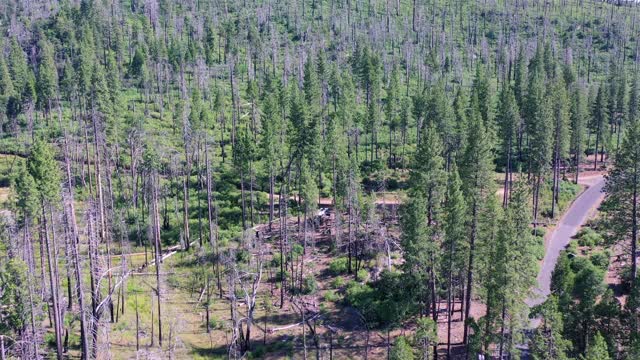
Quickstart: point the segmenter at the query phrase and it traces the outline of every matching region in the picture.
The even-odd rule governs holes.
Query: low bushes
[[[348,269],[348,259],[345,257],[338,257],[330,262],[328,268],[329,272],[333,275],[339,275],[347,273]]]
[[[601,235],[591,228],[585,226],[576,236],[579,246],[584,246],[591,247],[603,245],[604,239]]]

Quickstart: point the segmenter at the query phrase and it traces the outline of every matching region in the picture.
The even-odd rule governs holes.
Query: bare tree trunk
[[[184,177],[183,186],[183,234],[186,250],[189,250],[191,240],[190,240],[189,217],[189,178],[191,174],[191,161],[189,155],[188,156],[187,144],[185,144],[185,155],[187,163],[186,172]],[[200,246],[202,246],[202,239],[200,239]]]
[[[78,251],[79,235],[76,218],[74,202],[74,190],[72,182],[71,165],[69,157],[70,151],[68,144],[68,136],[65,128],[64,140],[65,152],[64,150],[65,167],[67,178],[67,192],[65,204],[67,208],[65,217],[70,234],[70,244],[72,255],[72,260],[77,290],[77,294],[80,317],[81,346],[82,350],[81,359],[88,359],[89,355],[89,347],[87,329],[87,322],[85,310],[85,306],[84,291],[82,283],[82,275],[79,255]],[[58,105],[59,125],[63,128],[61,121],[62,120],[61,107]],[[69,304],[72,303],[70,297]]]
[[[246,203],[244,174],[244,170],[240,168],[240,174],[241,196],[241,202],[242,220],[242,224],[243,230],[247,230],[246,215]]]
[[[139,351],[139,312],[138,305],[137,292],[135,295],[135,301],[136,321],[136,351]]]
[[[272,231],[272,227],[274,216],[274,175],[273,166],[270,165],[269,168],[269,231]]]
[[[52,252],[51,245],[49,239],[49,234],[47,216],[46,216],[44,199],[42,200],[41,207],[42,223],[46,252],[48,263],[49,277],[51,293],[51,298],[53,314],[52,314],[56,343],[56,354],[58,360],[63,360],[62,329],[62,322],[61,322],[59,305],[57,269],[58,265],[57,258],[52,257]]]
[[[92,109],[93,137],[94,135],[94,152],[95,150],[94,158],[96,182],[96,191],[98,195],[99,232],[101,241],[105,242],[108,273],[107,275],[108,279],[108,292],[111,293],[112,284],[111,263],[110,238],[107,234],[106,229],[105,210],[100,163],[99,140],[98,136],[97,117],[95,113],[95,109]],[[109,300],[110,318],[111,322],[114,322],[113,304],[111,298]]]
[[[472,214],[472,224],[470,240],[469,257],[468,261],[467,284],[467,290],[465,296],[465,312],[464,317],[465,323],[470,315],[472,293],[474,264],[475,247],[475,243],[477,234],[477,223],[478,219],[477,208],[478,207],[477,200],[474,200]],[[463,343],[468,346],[468,326],[466,323],[464,326]]]
[[[160,228],[158,206],[158,201],[157,180],[154,175],[151,180],[152,184],[151,183],[152,189],[151,188],[152,198],[152,221],[154,241],[155,251],[155,259],[156,281],[156,289],[158,300],[157,314],[158,318],[158,338],[160,347],[162,347],[162,331],[161,300],[160,267],[161,259]]]
[[[101,315],[98,311],[97,306],[100,299],[100,293],[99,282],[96,284],[96,278],[98,275],[97,252],[97,241],[95,231],[95,214],[95,204],[92,199],[91,207],[88,216],[88,220],[87,234],[89,246],[89,258],[91,294],[92,313],[91,326],[91,331],[90,331],[92,339],[91,344],[91,358],[97,358],[97,347],[98,343],[97,338],[98,327]]]

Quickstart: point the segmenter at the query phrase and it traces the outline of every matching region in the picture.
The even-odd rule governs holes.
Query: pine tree
[[[29,70],[26,56],[22,48],[16,38],[12,38],[10,46],[9,63],[9,69],[12,79],[14,88],[16,92],[21,93],[29,81],[30,74],[30,70]]]
[[[396,132],[400,126],[400,110],[401,106],[400,89],[399,71],[397,67],[393,68],[389,84],[386,90],[385,109],[385,117],[388,125],[389,133],[389,155],[388,162],[389,166],[396,166],[396,140],[395,142]]]
[[[28,223],[37,216],[40,204],[40,197],[37,190],[35,181],[31,174],[27,169],[26,165],[23,161],[18,168],[13,183],[15,189],[16,199],[16,205],[20,212],[22,219],[25,223]]]
[[[598,155],[601,154],[604,156],[604,147],[603,143],[606,142],[605,131],[606,124],[608,120],[609,114],[607,106],[608,98],[605,92],[604,84],[601,84],[598,90],[596,99],[592,107],[592,116],[591,129],[596,135],[594,153],[595,154],[594,161],[594,170],[597,170],[598,159]]]
[[[60,173],[56,160],[54,158],[53,149],[42,140],[37,139],[33,144],[30,156],[27,160],[27,168],[30,174],[34,179],[40,202],[54,202],[58,200],[61,180]]]
[[[13,81],[11,77],[7,63],[4,57],[0,57],[0,93],[4,97],[8,97],[14,94],[14,90]]]
[[[584,139],[586,131],[586,126],[588,118],[588,112],[587,101],[584,92],[584,90],[579,87],[575,87],[571,93],[570,124],[570,131],[571,135],[570,140],[570,153],[573,154],[574,159],[573,164],[575,168],[575,177],[574,182],[578,184],[579,178],[581,157],[584,152]]]
[[[488,79],[482,65],[477,65],[475,76],[471,92],[478,98],[478,108],[484,124],[487,129],[493,130],[494,126],[494,111],[493,96]]]
[[[460,164],[460,174],[463,181],[463,188],[467,201],[469,216],[468,240],[469,244],[469,255],[466,272],[465,299],[464,304],[465,320],[469,319],[472,295],[475,284],[474,275],[476,268],[476,245],[479,235],[480,218],[486,201],[489,196],[494,197],[493,176],[493,163],[492,136],[490,132],[485,126],[477,106],[477,96],[474,94],[472,99],[468,116],[467,143]],[[465,326],[463,342],[468,345],[468,326]]]
[[[524,53],[524,49],[525,48],[521,47],[516,61],[514,72],[514,84],[513,89],[515,98],[522,118],[525,118],[524,114],[527,95],[528,84],[527,61]]]
[[[120,70],[116,59],[113,51],[110,51],[107,56],[107,62],[105,67],[106,73],[106,83],[113,109],[114,113],[120,113],[124,107],[121,103],[121,89]]]
[[[640,188],[640,122],[634,122],[629,125],[619,151],[614,160],[613,167],[607,176],[604,190],[607,194],[607,198],[603,205],[604,210],[612,230],[621,241],[629,241],[631,245],[630,259],[631,263],[631,278],[633,283],[637,277],[638,271],[636,252],[638,237],[638,222],[640,214],[638,207],[638,200]]]
[[[506,290],[502,286],[508,283],[506,276],[508,261],[505,255],[509,248],[508,243],[505,239],[504,233],[512,228],[504,229],[506,222],[503,209],[499,206],[497,197],[489,197],[483,202],[478,221],[478,226],[476,244],[476,252],[477,262],[476,266],[477,280],[477,294],[486,306],[486,314],[478,321],[479,331],[474,334],[475,341],[481,343],[481,353],[488,353],[493,344],[500,338],[501,309],[506,302]],[[480,349],[469,348],[468,352],[472,353]]]
[[[454,297],[461,295],[461,288],[464,281],[464,270],[467,266],[468,252],[468,245],[466,241],[466,225],[467,209],[465,200],[461,189],[462,183],[459,176],[455,161],[450,169],[445,202],[444,215],[444,221],[445,237],[443,248],[446,254],[442,262],[442,278],[447,278],[447,355],[451,356],[451,329],[453,312]]]
[[[300,170],[300,192],[299,199],[302,203],[303,223],[303,233],[301,237],[303,240],[303,250],[301,255],[300,270],[300,284],[299,288],[302,292],[305,270],[305,259],[308,253],[308,247],[309,237],[308,228],[310,219],[312,219],[317,208],[318,196],[318,188],[313,178],[308,164],[306,160],[303,160]]]
[[[404,210],[402,224],[403,233],[402,242],[405,253],[405,262],[403,266],[405,273],[414,278],[421,284],[426,284],[426,288],[422,290],[423,295],[420,300],[428,299],[429,303],[424,304],[426,313],[432,315],[433,319],[437,322],[436,299],[436,279],[435,274],[438,263],[440,243],[443,234],[442,223],[442,209],[446,188],[446,175],[442,156],[443,148],[441,139],[434,126],[429,126],[425,131],[422,142],[416,152],[410,176],[409,200]]]
[[[319,110],[320,106],[321,93],[320,86],[318,78],[318,74],[315,68],[312,58],[309,58],[305,64],[304,71],[303,88],[306,104],[307,102],[307,108],[311,117],[316,117],[321,115]]]
[[[289,120],[286,135],[287,133],[287,141],[292,158],[299,159],[305,154],[307,138],[306,127],[308,123],[309,114],[306,103],[296,85],[292,85],[289,93],[290,97],[289,102],[289,109],[288,116]]]
[[[520,342],[521,330],[528,326],[528,306],[524,301],[529,298],[530,291],[534,286],[538,271],[537,260],[534,254],[537,246],[536,239],[531,233],[529,226],[531,222],[531,214],[528,207],[529,189],[521,179],[514,186],[511,201],[506,210],[504,220],[498,232],[498,253],[505,266],[502,270],[500,291],[504,291],[501,307],[501,317],[499,350],[501,356],[505,350],[510,354],[514,353],[516,344]],[[505,335],[509,334],[509,340]]]
[[[10,101],[15,94],[14,93],[13,81],[12,81],[7,64],[4,57],[0,55],[0,133],[8,129],[5,123],[8,111],[7,107]]]
[[[591,344],[588,348],[586,352],[584,357],[581,357],[581,359],[586,360],[610,360],[611,358],[609,355],[607,343],[605,341],[604,337],[598,332],[594,337]]]
[[[525,122],[529,146],[529,155],[530,171],[534,177],[534,190],[533,219],[536,226],[537,224],[540,192],[542,184],[548,169],[552,155],[553,114],[550,98],[546,96],[545,79],[541,61],[540,56],[531,61],[534,66],[531,72],[527,97]]]
[[[44,109],[46,114],[50,113],[52,106],[52,102],[57,95],[58,79],[58,75],[54,58],[54,51],[52,45],[43,39],[39,42],[40,52],[40,60],[38,68],[37,88],[38,92],[38,101],[40,108]]]
[[[552,89],[553,123],[553,159],[552,161],[553,167],[552,200],[551,215],[552,219],[555,215],[555,210],[559,203],[560,181],[560,170],[561,164],[568,154],[569,140],[569,118],[570,104],[567,95],[565,84],[563,78],[556,78]]]
[[[63,344],[62,340],[63,326],[61,315],[59,289],[57,247],[54,235],[50,242],[49,232],[54,226],[51,214],[51,208],[59,199],[59,195],[61,179],[59,170],[51,148],[44,141],[37,139],[33,144],[31,153],[27,161],[27,168],[34,181],[40,204],[41,241],[43,241],[46,253],[48,266],[50,291],[51,298],[54,330],[56,341],[56,353],[59,360],[63,359]]]
[[[497,121],[500,131],[500,137],[502,141],[502,148],[501,154],[505,163],[504,191],[503,198],[503,206],[507,206],[510,192],[510,185],[512,178],[511,174],[513,170],[513,152],[514,148],[517,143],[517,134],[520,127],[520,121],[519,112],[514,94],[510,85],[504,84],[500,96],[500,102]]]
[[[35,339],[36,335],[36,317],[37,301],[34,297],[35,288],[35,261],[33,252],[32,227],[38,215],[38,210],[40,206],[40,201],[35,182],[28,170],[25,162],[21,162],[13,180],[13,184],[15,195],[15,203],[24,233],[24,245],[27,250],[23,256],[24,261],[27,263],[27,284],[23,283],[24,291],[28,291],[28,299],[22,299],[24,305],[29,304],[30,328],[34,353],[38,353],[38,341]]]
[[[142,46],[137,46],[133,57],[129,65],[128,72],[128,76],[139,81],[139,87],[141,88],[146,80],[145,78],[147,72],[146,59],[146,55]]]
[[[620,71],[614,57],[612,57],[608,73],[608,78],[606,83],[607,87],[606,91],[607,95],[607,100],[606,105],[608,117],[607,119],[608,131],[604,131],[605,136],[603,144],[603,159],[605,148],[607,153],[611,154],[613,150],[611,141],[615,140],[614,134],[617,128],[619,119],[619,115],[617,111],[618,107],[618,84],[620,80],[619,77]]]
[[[613,121],[614,131],[617,135],[616,142],[616,152],[619,148],[621,140],[622,129],[627,120],[628,113],[627,100],[627,78],[623,66],[617,75],[617,79],[613,83],[617,85],[615,91],[616,103]]]
[[[415,334],[415,339],[414,341],[416,345],[419,345],[421,354],[422,354],[422,359],[428,359],[437,356],[437,345],[438,341],[437,328],[437,324],[432,319],[426,318],[422,318],[417,320],[417,328]],[[433,346],[433,352],[429,349]]]
[[[467,128],[467,112],[469,104],[469,100],[466,93],[463,88],[459,88],[455,96],[453,103],[453,109],[455,117],[455,136],[454,145],[452,150],[455,152],[457,160],[461,159],[467,144],[468,129]]]
[[[8,97],[7,114],[9,118],[15,121],[17,117],[23,110],[28,109],[36,102],[35,79],[33,72],[29,67],[26,56],[22,48],[16,38],[12,38],[8,63],[14,90],[16,95]],[[32,119],[29,118],[30,131],[33,132],[32,125]]]
[[[415,358],[414,353],[413,355],[413,350],[407,339],[403,336],[399,336],[396,340],[391,350],[389,357],[392,360],[414,360]]]
[[[531,354],[534,360],[568,360],[567,352],[571,347],[571,342],[563,338],[562,332],[564,324],[563,319],[563,314],[559,311],[558,300],[556,296],[552,295],[542,304],[533,310],[533,314],[537,315],[542,319],[542,324],[535,330],[531,346]]]
[[[628,122],[634,122],[639,119],[640,109],[640,84],[639,77],[637,72],[635,72],[632,82],[631,89],[629,96],[628,107]]]
[[[269,179],[269,223],[270,229],[274,218],[274,199],[277,163],[281,158],[282,152],[278,142],[279,134],[282,130],[281,118],[278,113],[277,104],[277,100],[274,93],[270,93],[262,103],[262,133],[260,147],[266,167],[267,175]]]
[[[448,165],[451,161],[451,156],[453,152],[454,145],[456,141],[454,129],[455,123],[455,117],[452,106],[450,104],[445,91],[444,84],[440,82],[433,87],[430,92],[430,96],[427,107],[426,115],[427,127],[431,124],[437,128],[439,133],[442,134],[443,138],[445,159]]]
[[[93,31],[89,28],[83,28],[83,35],[80,41],[78,60],[77,63],[78,67],[76,71],[78,79],[78,86],[81,94],[85,95],[89,94],[91,87],[91,81],[94,68],[96,53],[93,37]]]
[[[13,336],[22,334],[26,329],[31,317],[31,310],[28,305],[29,303],[29,286],[27,274],[28,269],[25,263],[20,259],[15,258],[13,259],[3,259],[3,263],[0,267],[0,305],[3,309],[0,312],[0,336],[7,335]]]
[[[207,21],[205,25],[205,34],[204,47],[205,57],[207,65],[212,66],[216,61],[215,50],[215,29],[211,21]]]

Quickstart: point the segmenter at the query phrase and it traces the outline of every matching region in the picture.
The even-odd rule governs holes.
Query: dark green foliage
[[[591,228],[585,227],[576,235],[576,237],[580,246],[588,246],[590,247],[602,245],[604,240],[602,236]]]
[[[133,58],[129,66],[128,73],[129,76],[135,79],[139,79],[143,77],[146,71],[145,62],[145,55],[141,47],[137,47],[134,54]]]
[[[38,101],[41,108],[45,108],[47,112],[50,111],[51,103],[57,95],[58,79],[58,75],[53,53],[54,49],[46,40],[40,40],[40,50],[41,58],[39,63],[38,72],[37,85]]]
[[[26,163],[28,171],[34,181],[40,202],[48,201],[55,202],[59,197],[61,176],[57,161],[54,159],[53,148],[42,140],[38,139],[33,145],[31,153]]]
[[[414,353],[413,355],[413,350],[408,340],[403,336],[399,336],[395,341],[390,354],[390,359],[395,360],[414,360],[415,358]]]
[[[540,327],[535,330],[531,345],[531,351],[533,359],[538,360],[549,360],[553,359],[562,360],[569,359],[567,354],[571,347],[571,342],[563,337],[563,315],[560,311],[557,297],[553,295],[542,304],[532,309],[531,315],[541,318],[542,323]]]
[[[314,276],[312,275],[308,275],[308,276],[304,278],[302,292],[307,295],[316,293],[318,289],[318,285],[316,280]]]
[[[412,299],[416,292],[415,283],[408,283],[402,274],[384,271],[381,275],[380,279],[373,283],[360,284],[356,282],[352,282],[347,285],[345,296],[345,301],[352,306],[359,310],[371,326],[381,327],[394,326],[398,325],[409,316],[414,314],[419,309]]]
[[[337,275],[344,274],[347,272],[348,268],[348,259],[345,257],[338,257],[330,262],[329,265],[329,270],[333,275]]]
[[[20,333],[26,329],[30,316],[28,288],[27,267],[25,263],[18,259],[12,259],[5,262],[0,269],[0,333],[9,335],[12,331]]]
[[[40,202],[39,204],[40,199],[34,178],[28,170],[24,162],[23,161],[20,165],[13,181],[16,194],[16,205],[25,219],[35,216],[39,208]]]
[[[607,360],[611,359],[608,352],[608,348],[605,340],[600,333],[597,333],[592,340],[592,344],[588,348],[584,357],[582,358],[585,360]]]

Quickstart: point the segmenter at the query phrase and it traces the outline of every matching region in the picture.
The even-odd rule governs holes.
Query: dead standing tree
[[[250,255],[245,265],[237,260],[239,258],[233,250],[226,257],[225,269],[227,269],[228,292],[227,297],[229,301],[232,325],[232,336],[229,346],[229,358],[235,358],[240,357],[245,353],[251,349],[251,333],[253,325],[258,293],[262,277],[263,266],[264,260],[263,245],[258,238],[253,239],[250,235],[250,241],[245,241],[245,249],[242,251],[248,251]],[[238,302],[244,302],[246,310],[243,315],[239,310]],[[251,250],[257,250],[257,253],[251,253]]]
[[[162,329],[161,296],[160,267],[162,260],[162,251],[160,231],[160,225],[159,192],[160,180],[158,172],[160,165],[159,159],[156,153],[149,146],[145,151],[144,165],[147,181],[147,189],[146,194],[148,203],[150,204],[149,219],[149,237],[153,240],[154,248],[155,269],[156,277],[156,286],[155,290],[158,298],[157,304],[158,336],[159,345],[162,346]],[[186,250],[189,250],[187,245]]]
[[[95,203],[94,201],[90,201],[86,214],[89,266],[92,312],[90,332],[91,342],[91,358],[96,358],[98,350],[98,329],[101,313],[99,310],[98,305],[101,300],[101,294],[100,285],[97,279],[100,272],[100,266],[98,260],[98,236],[96,230],[96,214]]]

